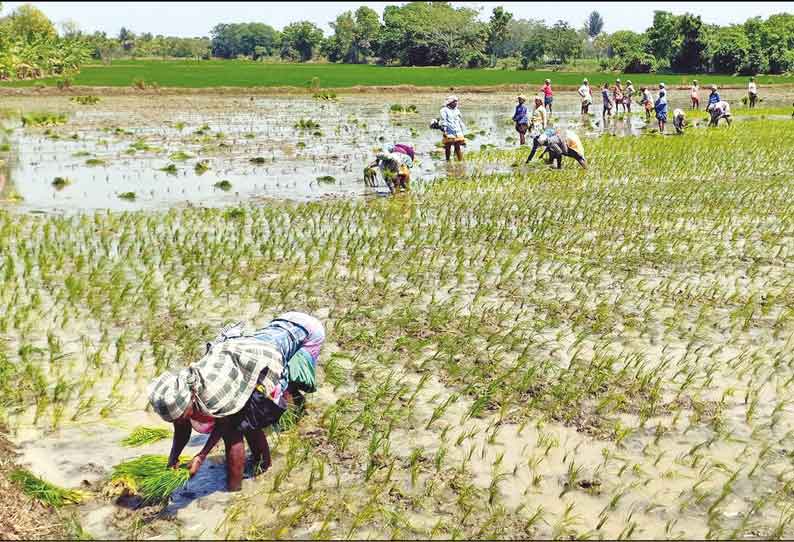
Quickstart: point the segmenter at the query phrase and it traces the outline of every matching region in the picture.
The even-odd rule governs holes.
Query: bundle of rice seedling
[[[68,504],[77,504],[83,501],[85,494],[81,491],[65,489],[50,483],[22,468],[16,468],[11,474],[10,479],[21,487],[22,491],[29,496],[45,504],[56,508]]]
[[[166,501],[173,493],[189,480],[189,470],[181,465],[176,469],[168,468],[168,458],[163,455],[145,455],[138,458],[121,463],[114,467],[111,477],[111,482],[126,486],[130,493],[140,496],[145,504],[152,504]]]
[[[171,436],[171,432],[169,429],[148,427],[144,426],[137,426],[126,438],[121,441],[121,445],[128,447],[136,447],[141,446],[169,438]]]

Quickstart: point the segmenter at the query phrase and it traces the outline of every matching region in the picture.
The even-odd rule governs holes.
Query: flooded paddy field
[[[510,95],[462,96],[467,123],[479,129],[469,144],[470,161],[449,167],[437,158],[437,135],[426,128],[443,95],[379,96],[340,95],[336,103],[298,97],[103,97],[95,106],[79,106],[65,98],[13,98],[4,102],[6,109],[68,113],[67,123],[48,127],[22,128],[20,120],[6,120],[9,147],[6,194],[12,189],[23,199],[6,203],[0,212],[0,416],[20,453],[19,463],[55,485],[85,492],[81,503],[62,507],[96,538],[790,538],[794,536],[794,179],[790,166],[793,119],[743,118],[732,127],[690,129],[683,137],[652,134],[639,117],[605,127],[595,118],[580,120],[573,98],[557,98],[558,122],[585,134],[587,172],[567,161],[561,172],[538,161],[520,166],[527,151],[506,140],[516,134],[506,119],[513,113]],[[320,358],[319,391],[309,397],[305,414],[268,437],[273,450],[273,467],[246,479],[240,494],[227,493],[220,444],[196,477],[160,506],[140,506],[116,497],[107,488],[113,465],[142,454],[167,454],[171,441],[167,438],[137,448],[122,444],[137,425],[170,429],[147,409],[146,384],[161,371],[197,360],[205,343],[228,320],[245,320],[250,330],[291,308],[316,314],[326,325],[328,340]],[[413,140],[421,161],[414,191],[396,197],[368,198],[359,176],[374,147],[384,142]],[[418,114],[391,115],[392,102],[417,105]],[[293,127],[303,117],[321,125],[310,133]],[[205,443],[195,433],[185,451],[189,457]],[[51,185],[55,176],[72,181],[58,191]],[[682,106],[686,93],[673,94],[671,108]],[[784,94],[767,108],[790,106]],[[317,177],[333,175],[335,183],[317,183]],[[158,169],[174,164],[176,176]],[[225,178],[231,191],[215,188]],[[200,175],[196,163],[210,160]]]
[[[26,211],[159,209],[188,205],[222,206],[239,203],[253,197],[304,200],[363,195],[366,191],[362,179],[362,168],[374,158],[374,150],[393,142],[413,142],[420,159],[412,175],[418,184],[447,174],[439,132],[428,128],[429,121],[438,116],[444,94],[340,94],[336,100],[320,100],[307,96],[277,97],[267,96],[159,95],[101,97],[97,104],[80,105],[67,96],[6,98],[3,102],[4,111],[12,117],[5,121],[8,144],[14,147],[6,174],[22,201],[14,207]],[[486,148],[511,148],[518,141],[511,118],[516,98],[511,94],[464,94],[461,107],[471,134],[465,150],[470,153]],[[620,136],[637,135],[647,130],[643,114],[621,115],[604,124],[600,116],[601,106],[596,99],[591,117],[580,117],[574,92],[558,93],[553,124],[574,129],[588,139],[607,133]],[[20,115],[63,115],[64,124],[23,127]],[[770,94],[762,105],[788,106],[783,95]],[[671,108],[685,105],[686,93],[672,91]],[[394,113],[391,106],[415,107],[416,113]],[[727,96],[739,105],[740,91],[727,91]],[[481,172],[480,164],[474,160],[468,173]],[[705,124],[704,112],[691,120]]]

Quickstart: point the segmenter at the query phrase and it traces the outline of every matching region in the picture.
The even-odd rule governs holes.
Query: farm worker
[[[603,104],[602,117],[605,118],[609,115],[611,115],[612,105],[609,94],[609,88],[608,83],[604,82],[602,89],[602,96]]]
[[[680,108],[676,108],[673,113],[673,124],[677,134],[683,134],[684,130],[685,122],[685,116],[684,112]]]
[[[668,111],[668,104],[666,94],[665,83],[660,83],[659,88],[659,94],[654,106],[656,112],[656,116],[660,133],[664,133],[665,125],[667,121]]]
[[[526,96],[520,94],[517,98],[518,103],[516,106],[512,119],[515,123],[515,130],[519,133],[520,141],[520,145],[526,145],[525,136],[528,130],[529,124],[528,110],[525,104],[526,100]]]
[[[653,97],[650,91],[651,90],[644,86],[641,89],[641,98],[640,103],[644,108],[646,116],[646,123],[650,122],[651,116],[651,112],[653,108]]]
[[[457,96],[451,95],[445,101],[445,106],[441,109],[439,123],[443,133],[443,141],[446,160],[450,162],[451,154],[451,147],[454,146],[456,159],[459,161],[463,160],[461,146],[465,144],[465,126],[463,122],[462,115],[458,106],[458,100]]]
[[[756,104],[757,100],[757,86],[755,82],[755,78],[751,77],[748,85],[748,89],[749,107],[754,108]]]
[[[695,110],[699,109],[699,86],[697,80],[693,80],[690,89],[691,109]]]
[[[707,110],[710,111],[713,105],[721,101],[720,95],[717,90],[717,85],[712,84],[710,88],[710,93],[708,99]]]
[[[711,116],[709,126],[717,126],[720,119],[724,118],[730,127],[732,116],[731,118],[730,106],[728,102],[724,101],[720,101],[710,107],[709,111]]]
[[[542,87],[543,97],[543,103],[548,112],[548,116],[552,115],[553,103],[553,92],[551,87],[551,83],[550,79],[545,79],[544,86]]]
[[[533,135],[534,136],[541,132],[546,128],[548,119],[541,95],[534,98],[534,103],[535,107],[533,111],[530,129]]]
[[[581,102],[581,115],[587,115],[588,113],[589,107],[593,100],[591,88],[590,88],[588,79],[585,78],[582,83],[578,90],[578,92]]]
[[[190,463],[190,475],[194,475],[219,440],[223,438],[226,450],[227,487],[231,491],[240,491],[245,461],[244,437],[250,447],[255,471],[268,469],[271,461],[269,447],[263,429],[278,422],[287,407],[288,399],[293,398],[298,406],[303,406],[301,391],[312,392],[316,390],[315,370],[325,335],[322,323],[314,317],[298,312],[288,312],[271,321],[267,326],[248,335],[243,334],[243,323],[225,326],[214,340],[206,345],[206,353],[201,359],[175,373],[166,371],[149,385],[149,402],[160,417],[174,424],[174,435],[168,465],[176,469],[180,455],[190,438],[191,429],[210,434],[206,444]]]
[[[615,86],[613,90],[613,95],[616,113],[619,112],[620,106],[624,105],[623,104],[623,90],[620,78],[617,78]]]
[[[626,112],[631,113],[631,102],[632,98],[636,91],[631,81],[627,80],[627,85],[624,91],[624,97],[623,102]]]
[[[385,149],[377,153],[374,162],[369,164],[368,168],[379,168],[385,181],[389,188],[390,192],[394,193],[398,189],[403,190],[408,190],[410,182],[410,170],[413,166],[414,154],[414,150],[412,146],[404,144],[388,145]]]
[[[532,159],[540,146],[545,146],[546,148],[541,156],[548,153],[552,163],[556,162],[557,168],[562,169],[562,157],[567,156],[573,158],[586,170],[586,161],[584,157],[584,150],[583,145],[576,133],[570,130],[566,130],[562,132],[549,129],[533,138],[533,147],[526,161],[528,164]]]

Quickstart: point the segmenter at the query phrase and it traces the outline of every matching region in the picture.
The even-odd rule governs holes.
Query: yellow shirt
[[[566,131],[566,142],[569,148],[575,151],[584,158],[584,148],[582,143],[580,139],[576,133],[571,131]]]
[[[532,124],[535,129],[545,129],[547,122],[545,107],[542,104],[534,109],[532,116]]]

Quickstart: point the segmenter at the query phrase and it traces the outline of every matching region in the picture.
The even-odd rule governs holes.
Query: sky
[[[381,14],[386,5],[400,5],[405,2],[59,2],[27,2],[39,8],[56,24],[69,19],[76,21],[84,32],[103,31],[115,36],[122,25],[136,33],[146,32],[183,37],[207,36],[214,24],[240,22],[263,22],[279,29],[294,21],[309,20],[330,33],[329,23],[340,13],[366,4]],[[706,23],[721,24],[740,23],[753,16],[766,16],[783,12],[794,13],[794,2],[646,2],[635,1],[627,2],[451,2],[456,6],[481,8],[480,17],[486,21],[494,6],[502,5],[517,18],[541,18],[551,25],[560,18],[579,28],[590,11],[599,10],[605,21],[604,31],[609,32],[626,29],[641,32],[651,25],[654,9],[662,9],[678,14],[690,12],[701,16]],[[7,2],[3,3],[3,15],[26,2]]]

